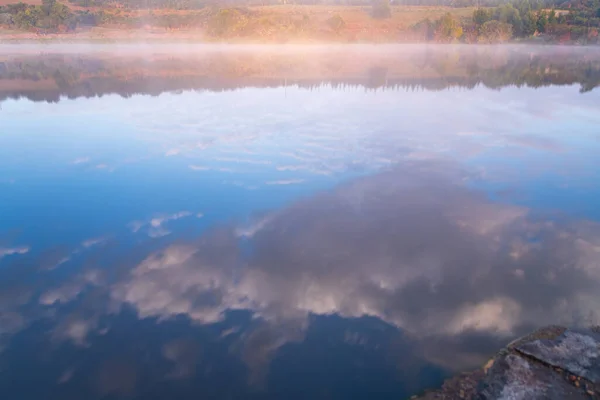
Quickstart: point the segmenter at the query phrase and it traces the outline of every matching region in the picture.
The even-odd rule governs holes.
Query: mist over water
[[[591,48],[511,46],[261,46],[239,47],[207,46],[49,46],[0,47],[0,388],[6,399],[156,398],[406,398],[459,372],[478,367],[506,343],[538,327],[551,324],[582,326],[600,324],[600,210],[600,131],[600,52]]]

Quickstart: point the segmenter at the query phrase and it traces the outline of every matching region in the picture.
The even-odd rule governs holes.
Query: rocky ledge
[[[527,400],[600,399],[600,328],[580,329],[568,329],[563,327],[551,326],[537,331],[513,342],[503,349],[482,368],[473,372],[460,375],[445,382],[441,389],[427,392],[421,396],[414,396],[413,399],[425,400],[458,399],[489,400]]]

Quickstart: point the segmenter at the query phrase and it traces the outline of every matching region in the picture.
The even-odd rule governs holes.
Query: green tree
[[[480,33],[478,39],[479,42],[486,43],[498,43],[505,42],[511,39],[513,32],[513,28],[510,24],[496,20],[492,20],[485,23],[481,26]]]
[[[515,8],[512,4],[505,4],[496,8],[495,19],[501,22],[511,24],[515,33],[518,35],[521,35],[523,31],[523,23],[520,11]]]
[[[548,15],[548,22],[550,25],[554,25],[557,23],[557,19],[556,12],[553,8]]]
[[[57,1],[55,0],[42,0],[42,9],[46,15],[50,15],[52,12],[53,7],[57,4]]]
[[[450,13],[447,13],[438,20],[435,34],[436,40],[446,42],[455,40],[460,38],[463,34],[463,29],[459,21],[453,17]]]
[[[535,15],[531,11],[524,16],[523,23],[522,35],[526,37],[528,37],[534,35],[537,29],[537,19]]]
[[[537,31],[541,33],[545,33],[547,29],[548,22],[548,18],[546,13],[544,11],[540,11],[537,18],[537,22],[536,27],[537,27]]]
[[[502,22],[508,22],[515,12],[518,13],[518,11],[510,4],[504,4],[495,8],[494,19],[498,20]]]
[[[519,12],[522,18],[530,12],[531,12],[532,8],[530,3],[529,0],[522,0],[524,1],[517,2],[515,5]]]
[[[492,17],[491,12],[483,8],[477,8],[473,13],[473,21],[478,27],[482,25],[486,22],[490,20],[491,20]]]

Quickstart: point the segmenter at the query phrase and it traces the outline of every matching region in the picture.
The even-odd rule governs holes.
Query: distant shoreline
[[[158,9],[132,9],[110,6],[85,8],[73,4],[74,0],[42,0],[54,5],[51,12],[38,0],[30,0],[31,5],[8,4],[11,0],[5,0],[5,5],[0,7],[0,43],[57,41],[61,42],[175,42],[242,44],[420,44],[430,43],[501,44],[508,43],[582,45],[600,44],[598,28],[569,25],[563,10],[519,11],[513,8],[505,10],[500,7],[477,8],[473,6],[458,7],[393,5],[388,7],[386,17],[376,17],[368,6],[324,5],[296,5],[205,8],[184,10],[166,8]],[[507,12],[539,20],[527,29],[518,17],[514,24],[503,22],[501,14]],[[545,22],[548,13],[562,17],[565,21]],[[30,15],[37,15],[36,19],[30,21]]]

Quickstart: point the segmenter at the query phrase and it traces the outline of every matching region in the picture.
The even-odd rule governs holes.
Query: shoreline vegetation
[[[24,0],[28,3],[15,3],[11,0],[0,0],[0,43],[27,41],[95,41],[106,42],[129,41],[172,41],[216,43],[460,43],[475,44],[518,43],[594,45],[599,43],[600,15],[600,0],[521,0],[512,2],[503,0],[406,0],[391,3],[387,0],[357,0],[353,2],[320,3],[314,0],[309,4],[270,3],[266,0],[258,4],[234,0],[218,3],[208,3],[199,0]]]

